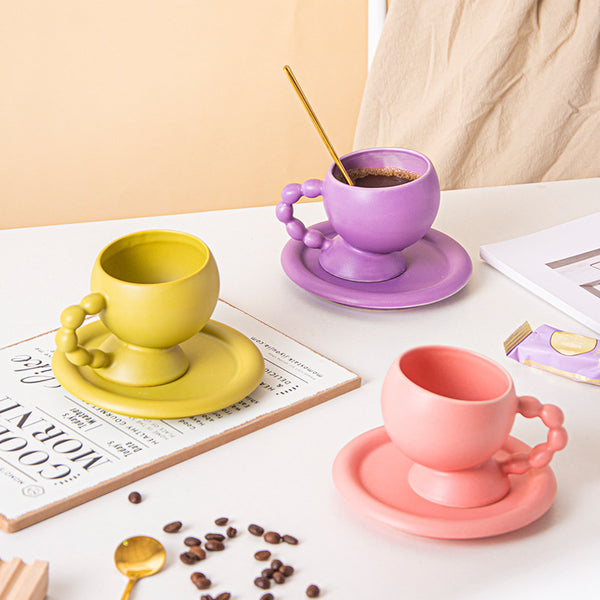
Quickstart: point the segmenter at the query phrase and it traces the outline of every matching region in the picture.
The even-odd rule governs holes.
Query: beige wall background
[[[3,90],[0,99],[0,228],[5,228],[277,204],[281,187],[288,182],[323,176],[331,160],[281,68],[290,64],[339,154],[350,152],[367,70],[367,0],[231,0],[224,2],[201,0],[116,0],[92,1],[0,0],[0,76]]]

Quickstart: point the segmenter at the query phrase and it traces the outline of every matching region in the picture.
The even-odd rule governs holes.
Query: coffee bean
[[[270,531],[264,534],[264,539],[267,543],[274,544],[279,544],[282,540],[281,536],[278,532]]]
[[[226,517],[220,517],[215,520],[214,523],[219,526],[223,526],[227,524],[229,519]]]
[[[260,526],[256,524],[252,524],[248,526],[248,531],[253,535],[258,536],[262,536],[264,532],[264,529]]]
[[[262,570],[261,575],[261,576],[271,579],[275,570],[272,568],[267,568]]]
[[[211,581],[207,578],[200,578],[202,579],[198,579],[195,583],[195,585],[197,588],[202,590],[207,589],[211,586]]]
[[[228,538],[232,538],[236,537],[237,533],[237,529],[231,526],[227,528],[226,533],[226,534]]]
[[[202,541],[198,538],[190,536],[184,539],[184,544],[187,546],[197,546],[201,545]]]
[[[204,574],[199,572],[194,572],[191,576],[192,583],[199,589],[203,590],[207,589],[211,586],[211,582]]]
[[[277,584],[281,584],[285,583],[286,577],[279,571],[275,571],[273,574],[273,579]]]
[[[218,595],[215,599],[216,600],[230,600],[231,596],[232,595],[228,592],[222,592],[222,593]]]
[[[282,537],[282,541],[287,543],[291,545],[297,545],[298,543],[298,539],[293,536],[287,534]]]
[[[223,541],[225,540],[225,536],[223,534],[217,533],[208,533],[204,536],[206,540],[212,540]]]
[[[214,600],[212,596],[209,594],[203,594],[202,596],[201,594],[200,600]]]
[[[222,541],[214,539],[208,539],[210,540],[206,541],[205,546],[206,550],[213,551],[221,551],[225,549],[225,546]]]
[[[294,572],[294,568],[290,565],[282,565],[278,570],[286,577],[287,577],[291,576]]]
[[[320,590],[318,586],[314,584],[312,584],[307,587],[306,592],[305,592],[307,597],[311,598],[315,598],[319,596],[320,594]]]
[[[204,560],[206,557],[206,553],[203,548],[202,548],[198,545],[194,545],[196,546],[191,546],[188,551],[187,554],[193,554],[196,558],[196,560]]]
[[[163,531],[167,533],[174,533],[178,532],[181,528],[183,524],[179,521],[175,521],[170,523],[169,523],[163,527]]]
[[[271,568],[275,569],[273,570],[278,570],[283,564],[280,559],[276,559],[271,562]]]
[[[260,600],[274,600],[274,596],[269,592],[267,592],[260,597]]]
[[[269,589],[270,587],[270,580],[264,577],[258,577],[254,580],[254,584],[258,587],[262,589]]]
[[[138,504],[141,503],[142,499],[141,494],[136,491],[132,491],[128,496],[129,503],[130,502],[134,504]]]
[[[179,557],[180,559],[184,564],[191,565],[195,564],[199,560],[197,556],[191,552],[188,551],[188,552],[181,553]]]
[[[271,555],[271,552],[267,550],[259,550],[261,551],[257,551],[254,555],[254,558],[259,561],[265,561],[269,559]]]

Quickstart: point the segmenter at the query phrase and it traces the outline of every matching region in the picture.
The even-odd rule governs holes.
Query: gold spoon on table
[[[134,585],[139,578],[150,576],[158,572],[162,567],[165,561],[166,553],[162,544],[153,538],[146,536],[136,536],[125,540],[119,545],[115,551],[114,558],[115,563],[119,571],[126,576],[129,580],[121,600],[127,600]]]
[[[300,100],[331,155],[346,181],[350,186],[354,185],[353,181],[342,163],[328,137],[304,93],[294,75],[290,66],[285,64],[284,70],[290,82],[294,88]]]

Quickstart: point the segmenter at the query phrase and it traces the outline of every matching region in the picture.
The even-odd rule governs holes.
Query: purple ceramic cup
[[[439,208],[440,192],[438,177],[430,160],[422,154],[412,150],[390,147],[358,150],[340,158],[346,170],[380,167],[390,167],[412,172],[418,175],[417,179],[401,185],[373,188],[346,184],[335,162],[330,166],[323,180],[310,179],[301,184],[294,183],[284,186],[276,212],[278,219],[284,223],[290,236],[311,248],[320,249],[319,262],[322,268],[333,275],[346,280],[372,282],[389,280],[403,273],[408,266],[401,251],[423,238],[431,228]],[[330,240],[317,230],[305,227],[303,223],[293,216],[293,204],[303,197],[313,198],[323,196],[323,204],[330,223],[337,234]]]

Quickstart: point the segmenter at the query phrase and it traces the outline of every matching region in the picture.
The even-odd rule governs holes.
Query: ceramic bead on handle
[[[55,338],[57,349],[63,353],[71,363],[77,366],[90,366],[94,368],[99,368],[107,366],[110,360],[109,355],[98,349],[89,350],[83,347],[79,343],[76,330],[83,324],[86,316],[97,314],[106,308],[106,301],[103,295],[98,293],[93,293],[84,297],[79,305],[70,306],[63,311],[60,318],[62,327],[58,331]]]
[[[293,204],[303,197],[313,198],[321,195],[322,189],[322,181],[317,179],[310,179],[301,184],[294,183],[286,185],[281,192],[281,196],[282,200],[277,204],[276,211],[277,218],[286,225],[286,229],[291,238],[300,241],[309,248],[324,249],[331,244],[331,241],[324,236],[321,232],[315,229],[308,228],[298,219],[293,217]]]
[[[539,417],[549,430],[546,442],[535,446],[529,454],[520,453],[512,456],[501,465],[505,474],[521,474],[533,468],[538,469],[545,467],[549,464],[555,452],[561,450],[566,446],[568,439],[567,433],[563,426],[564,416],[560,408],[551,404],[543,404],[535,398],[530,396],[521,396],[519,400],[518,410],[520,414],[527,418]]]

